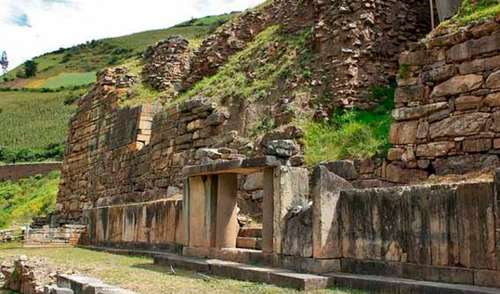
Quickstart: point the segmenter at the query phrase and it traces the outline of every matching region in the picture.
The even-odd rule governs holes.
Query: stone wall
[[[38,163],[22,164],[18,164],[0,165],[0,181],[7,180],[18,180],[22,178],[26,178],[37,175],[45,175],[53,171],[60,170],[63,164],[59,162],[55,162],[53,163]]]
[[[369,100],[371,86],[386,85],[396,78],[398,67],[397,55],[405,49],[408,42],[416,41],[430,31],[429,2],[424,0],[398,1],[394,0],[374,1],[358,1],[336,0],[328,2],[319,0],[275,0],[257,9],[245,12],[235,20],[230,22],[206,39],[195,53],[191,63],[191,69],[184,82],[184,89],[190,89],[196,82],[216,73],[218,69],[226,63],[230,56],[242,50],[262,31],[272,25],[280,25],[286,32],[291,33],[306,29],[312,29],[311,38],[307,40],[306,46],[313,48],[316,59],[311,66],[315,89],[320,96],[326,96],[328,100],[322,104],[325,110],[332,111],[334,106],[349,107],[372,107],[378,102]]]
[[[363,189],[355,189],[345,180],[320,166],[315,170],[312,180],[311,192],[313,203],[311,208],[287,219],[283,225],[288,228],[283,249],[284,255],[300,256],[330,263],[327,270],[361,274],[391,276],[421,280],[500,287],[500,241],[498,234],[500,219],[498,212],[499,194],[497,188],[500,178],[497,173],[495,183],[490,181],[439,185],[428,185]],[[301,244],[300,251],[297,251],[297,244]],[[320,270],[319,263],[316,270]]]
[[[176,249],[185,242],[183,219],[182,200],[176,199],[169,199],[151,202],[126,205],[120,205],[109,207],[100,207],[84,211],[84,220],[88,225],[88,237],[90,245],[109,246],[118,246],[127,248],[167,249],[170,251],[180,251]]]
[[[321,75],[328,80],[321,80],[325,93],[330,93],[331,104],[322,105],[326,110],[333,106],[370,108],[377,102],[369,99],[371,87],[378,85],[387,85],[396,77],[398,66],[397,56],[412,41],[416,41],[430,31],[429,2],[420,0],[404,1],[389,0],[385,1],[359,1],[338,0],[331,2],[318,1],[319,18],[314,27],[314,45],[319,56],[318,65]]]
[[[87,227],[84,225],[66,225],[58,227],[51,227],[48,225],[37,228],[29,228],[24,230],[24,238],[23,243],[25,247],[54,247],[73,246],[86,243],[87,239]]]
[[[218,108],[216,104],[202,99],[191,100],[160,112],[160,108],[149,105],[133,108],[119,108],[119,101],[135,81],[122,67],[102,72],[94,89],[80,101],[79,110],[70,123],[70,129],[57,206],[57,213],[61,223],[81,220],[82,210],[131,203],[143,203],[172,197],[181,193],[182,181],[181,171],[184,166],[217,159],[233,159],[242,157],[235,148],[240,145],[236,131],[225,124],[230,114],[223,108]]]
[[[439,174],[464,173],[470,171],[498,165],[500,144],[500,26],[498,19],[466,27],[456,31],[437,31],[424,42],[414,45],[411,50],[402,54],[399,60],[401,64],[399,86],[395,97],[396,108],[393,114],[394,121],[390,134],[390,143],[395,145],[389,152],[390,168],[400,171],[400,182],[406,182],[412,178],[425,178],[427,174]]]

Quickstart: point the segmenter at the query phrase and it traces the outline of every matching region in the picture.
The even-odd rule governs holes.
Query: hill
[[[189,40],[192,47],[198,47],[204,38],[238,13],[229,13],[217,16],[209,16],[184,22],[168,29],[155,30],[137,33],[120,37],[92,41],[69,48],[63,48],[37,57],[33,59],[38,65],[38,72],[34,77],[26,78],[23,65],[11,70],[1,78],[0,89],[0,162],[25,161],[35,161],[47,159],[62,159],[63,143],[65,139],[69,117],[75,109],[74,102],[88,90],[91,84],[95,82],[96,72],[108,67],[124,64],[134,64],[146,48],[170,36],[180,35]]]

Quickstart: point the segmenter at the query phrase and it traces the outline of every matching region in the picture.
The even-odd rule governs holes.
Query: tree
[[[4,50],[3,52],[0,59],[0,65],[2,68],[4,74],[6,73],[8,68],[9,62],[7,56],[7,54]]]
[[[38,69],[38,65],[35,61],[31,60],[29,60],[24,63],[24,67],[25,75],[26,78],[33,77],[36,75]]]

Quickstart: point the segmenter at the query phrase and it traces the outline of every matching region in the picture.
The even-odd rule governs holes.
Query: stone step
[[[262,249],[262,240],[261,238],[247,237],[238,237],[237,240],[236,244],[237,248],[251,249],[260,250]]]
[[[496,294],[500,293],[500,289],[475,286],[458,284],[452,284],[435,282],[419,281],[415,280],[398,278],[369,275],[350,274],[342,273],[329,273],[324,275],[330,278],[329,285],[333,287],[343,287],[352,289],[356,289],[368,291],[370,293],[393,293],[402,294],[425,293],[454,294],[465,293],[470,294],[474,293],[481,294]]]
[[[240,228],[238,236],[241,237],[247,237],[258,238],[262,238],[262,227],[242,227],[244,228]]]
[[[301,290],[311,290],[324,289],[328,287],[328,282],[329,278],[322,276],[310,274],[299,273],[283,269],[254,266],[245,264],[214,259],[204,259],[173,255],[164,255],[154,257],[155,264],[160,265],[184,268],[190,270],[235,279],[254,282],[271,284],[283,287],[295,288]]]

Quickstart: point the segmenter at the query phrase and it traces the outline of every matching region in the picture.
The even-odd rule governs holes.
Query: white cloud
[[[217,14],[250,8],[262,2],[262,0],[122,0],[0,0],[0,50],[7,50],[12,68],[28,59],[49,51],[78,44],[90,40],[123,35],[146,30],[166,28],[191,18]],[[17,16],[25,15],[29,21],[29,26],[23,26],[15,23],[12,18]]]

